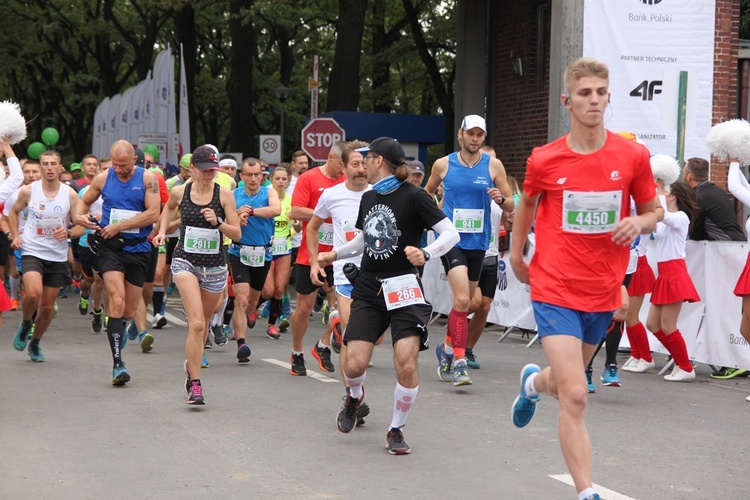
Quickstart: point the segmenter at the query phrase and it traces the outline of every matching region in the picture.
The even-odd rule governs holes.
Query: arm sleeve
[[[456,229],[449,218],[445,217],[440,221],[431,227],[439,235],[438,238],[425,248],[423,249],[429,253],[431,257],[439,257],[445,254],[460,241],[460,236]]]
[[[20,163],[17,157],[6,158],[10,174],[0,185],[0,203],[4,203],[13,193],[17,189],[20,187],[23,181],[23,175]]]
[[[739,163],[735,162],[731,162],[728,177],[728,188],[731,193],[746,206],[750,206],[750,185],[744,175],[740,168]]]
[[[351,240],[344,245],[338,248],[333,248],[337,253],[337,259],[353,257],[357,256],[363,253],[364,247],[364,233],[360,232]]]

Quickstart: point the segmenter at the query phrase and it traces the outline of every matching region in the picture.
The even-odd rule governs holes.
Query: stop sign
[[[331,147],[335,142],[344,140],[345,136],[345,132],[337,122],[331,118],[318,118],[310,121],[301,131],[302,145],[302,149],[310,156],[313,161],[326,161]]]

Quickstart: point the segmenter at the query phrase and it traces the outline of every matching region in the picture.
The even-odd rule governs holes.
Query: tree
[[[330,88],[327,106],[328,111],[336,110],[343,111],[356,111],[358,107],[360,94],[360,63],[363,33],[367,8],[367,0],[339,0],[339,14],[336,26],[337,37],[335,54],[329,84]]]

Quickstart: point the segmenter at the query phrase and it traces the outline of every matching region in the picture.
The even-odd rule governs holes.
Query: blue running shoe
[[[260,315],[261,318],[268,318],[270,314],[270,300],[267,300],[264,304],[261,310]]]
[[[143,331],[138,334],[141,350],[145,353],[151,351],[153,348],[154,338],[151,334],[146,331]]]
[[[166,312],[167,298],[165,295],[163,302],[162,300],[162,306],[159,312],[162,316],[164,316]]]
[[[282,314],[286,317],[292,316],[291,315],[290,296],[288,293],[284,293],[282,299]]]
[[[204,352],[201,363],[201,368],[209,368],[209,363],[205,354]]]
[[[452,381],[454,386],[458,386],[471,385],[472,381],[468,374],[468,368],[467,363],[465,359],[459,359],[454,363],[453,368],[453,374]]]
[[[283,333],[286,333],[290,325],[290,322],[286,315],[283,315],[279,317],[279,331]]]
[[[27,351],[31,361],[38,362],[44,362],[45,358],[39,345],[40,344],[29,343]]]
[[[540,399],[539,395],[532,397],[527,396],[525,388],[525,383],[530,375],[540,372],[540,368],[535,364],[530,363],[523,367],[520,374],[520,391],[513,404],[512,409],[513,424],[520,428],[526,426],[531,420],[535,413],[536,405]]]
[[[60,290],[58,294],[58,298],[66,298],[68,297],[67,292],[67,286],[60,288]]]
[[[134,340],[139,337],[139,333],[137,327],[134,320],[132,320],[128,322],[127,331],[127,335],[129,340]]]
[[[617,365],[606,365],[602,374],[601,379],[604,386],[615,387],[621,387],[619,376],[618,369]]]
[[[130,381],[131,378],[123,362],[121,362],[114,365],[113,369],[113,373],[112,384],[116,386],[121,386]]]
[[[238,346],[236,357],[237,357],[239,363],[246,363],[250,361],[251,351],[250,347],[245,343]]]
[[[22,322],[19,326],[16,334],[13,339],[13,345],[16,350],[22,351],[26,348],[31,336],[32,329],[24,330]]]
[[[171,281],[168,286],[167,289],[167,295],[172,295],[176,287],[175,283],[172,281]]]
[[[585,370],[585,372],[587,383],[587,389],[589,394],[591,394],[595,393],[595,386],[592,379],[593,375],[593,368],[589,368]]]
[[[436,353],[439,364],[436,370],[441,381],[446,382],[453,382],[453,355],[446,354],[444,350],[443,344],[441,341],[436,347]]]

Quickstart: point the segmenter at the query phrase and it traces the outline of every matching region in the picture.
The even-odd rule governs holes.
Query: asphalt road
[[[75,298],[59,299],[60,313],[41,343],[47,362],[35,363],[12,347],[12,337],[21,318],[18,312],[5,313],[0,339],[0,379],[4,390],[0,410],[0,498],[356,498],[360,499],[410,498],[574,499],[576,491],[565,482],[567,472],[556,438],[557,402],[545,396],[533,421],[524,430],[513,427],[509,407],[517,394],[519,370],[527,361],[545,365],[541,346],[525,347],[527,340],[516,333],[497,344],[498,329],[487,331],[475,350],[482,368],[470,372],[475,385],[458,389],[438,380],[433,349],[420,355],[420,392],[403,433],[414,453],[408,456],[392,457],[384,449],[395,381],[390,342],[376,348],[366,381],[367,399],[372,411],[365,425],[348,435],[337,432],[334,421],[343,393],[338,374],[321,374],[308,350],[322,333],[321,315],[313,317],[305,342],[309,377],[293,377],[289,375],[290,333],[275,341],[265,338],[262,322],[250,333],[251,363],[237,364],[234,342],[208,351],[210,367],[201,374],[207,405],[196,409],[185,404],[183,371],[185,326],[175,295],[169,302],[170,324],[156,335],[155,349],[146,355],[131,341],[123,353],[133,380],[124,387],[111,386],[111,360],[106,335],[92,335],[87,318],[78,315]],[[599,387],[590,398],[587,419],[593,447],[593,478],[606,499],[671,499],[748,498],[747,462],[750,379],[711,380],[709,367],[700,365],[696,382],[680,384],[666,382],[655,374],[622,373],[622,388]],[[440,321],[430,328],[432,346],[443,337]],[[594,365],[600,374],[603,358]]]

